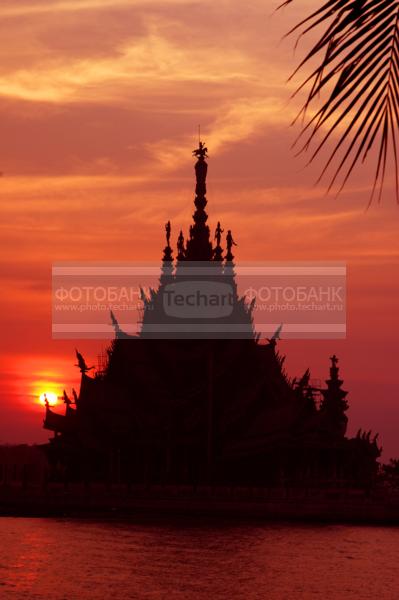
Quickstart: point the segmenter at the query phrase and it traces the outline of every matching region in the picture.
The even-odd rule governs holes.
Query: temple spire
[[[205,159],[208,155],[208,149],[200,139],[198,148],[193,150],[193,154],[197,159],[195,166],[196,179],[195,198],[194,202],[196,209],[193,216],[194,222],[190,229],[190,238],[187,243],[186,260],[193,261],[210,261],[213,254],[209,228],[206,224],[208,217],[205,208],[207,204],[206,195],[206,189],[207,163]]]
[[[345,414],[344,414],[348,408],[348,403],[346,399],[347,391],[342,389],[343,380],[339,378],[338,358],[335,354],[330,357],[331,362],[330,373],[330,379],[326,380],[327,388],[322,390],[321,391],[323,398],[320,408],[321,413],[327,414],[330,432],[341,435],[345,435],[348,420]],[[335,433],[334,431],[334,424],[335,426]]]

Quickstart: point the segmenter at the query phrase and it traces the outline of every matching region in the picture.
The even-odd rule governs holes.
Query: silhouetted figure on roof
[[[49,409],[50,406],[46,393],[44,395],[44,403],[46,407],[46,409]]]

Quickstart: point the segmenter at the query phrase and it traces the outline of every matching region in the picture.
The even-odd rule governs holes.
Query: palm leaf
[[[325,146],[331,145],[330,155],[319,179],[329,172],[331,177],[329,189],[336,184],[341,191],[358,162],[364,162],[371,150],[375,151],[375,161],[373,185],[370,203],[376,195],[381,199],[388,160],[391,155],[395,166],[396,197],[399,202],[399,148],[398,144],[399,126],[399,0],[326,0],[320,7],[291,30],[289,34],[298,33],[298,39],[322,26],[321,36],[299,64],[292,77],[311,62],[316,61],[316,65],[297,91],[308,88],[307,96],[299,115],[303,120],[303,127],[296,143],[300,145],[299,151],[311,151],[310,162],[314,160]],[[289,4],[293,0],[287,0],[281,6]],[[313,114],[308,118],[310,109]]]

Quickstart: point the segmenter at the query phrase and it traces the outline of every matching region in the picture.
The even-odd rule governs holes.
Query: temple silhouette
[[[97,371],[87,365],[81,354],[76,351],[81,380],[79,393],[73,392],[73,400],[64,392],[65,413],[60,415],[46,403],[44,427],[55,433],[45,448],[54,480],[117,482],[155,484],[211,484],[272,486],[286,482],[297,485],[334,485],[338,481],[348,486],[368,485],[375,478],[380,452],[376,436],[361,431],[353,438],[346,437],[348,404],[339,371],[338,358],[333,354],[325,387],[312,387],[309,369],[300,378],[290,379],[284,369],[284,357],[277,351],[279,332],[263,344],[254,330],[252,315],[253,305],[240,296],[237,291],[233,250],[236,245],[231,230],[224,231],[218,222],[213,236],[207,223],[206,201],[207,150],[202,141],[194,152],[196,180],[193,221],[186,241],[181,230],[177,238],[176,259],[171,244],[171,223],[165,225],[166,237],[158,288],[143,295],[144,308],[140,332],[135,337],[122,331],[115,314],[110,313],[116,336],[108,348],[106,364]],[[211,270],[211,282],[228,282],[232,290],[231,311],[209,321],[213,327],[204,334],[204,319],[192,320],[186,327],[176,315],[166,314],[164,308],[165,295],[187,266],[204,265]],[[232,336],[227,335],[234,324],[239,326]],[[194,278],[203,279],[200,268]]]

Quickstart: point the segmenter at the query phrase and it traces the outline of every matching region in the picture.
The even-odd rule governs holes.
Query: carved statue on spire
[[[218,222],[216,227],[214,239],[216,239],[217,245],[220,246],[221,244],[221,238],[222,234],[224,231],[221,227],[220,222]]]
[[[72,403],[66,392],[65,388],[64,390],[63,393],[63,398],[64,404],[66,404],[68,406],[72,404]]]
[[[199,160],[203,160],[208,157],[208,150],[204,143],[200,141],[199,142],[199,146],[197,149],[193,150],[193,156],[196,156]]]
[[[231,230],[228,230],[226,237],[226,248],[227,252],[225,257],[227,262],[232,262],[234,258],[234,256],[232,253],[232,246],[237,246],[237,245],[232,236]]]
[[[231,253],[232,248],[233,244],[235,246],[237,246],[237,244],[234,240],[232,236],[231,230],[228,230],[226,237],[226,242],[227,252],[230,253]]]
[[[221,238],[222,234],[224,231],[221,227],[220,222],[218,222],[217,225],[215,232],[214,238],[216,241],[216,246],[213,250],[213,257],[214,261],[219,261],[220,263],[223,259],[223,250],[221,246]]]
[[[165,225],[166,237],[167,246],[169,247],[170,245],[171,227],[171,224],[169,220]]]
[[[180,233],[178,237],[177,244],[178,255],[178,259],[180,259],[184,258],[185,252],[184,238],[182,230],[180,230]]]

